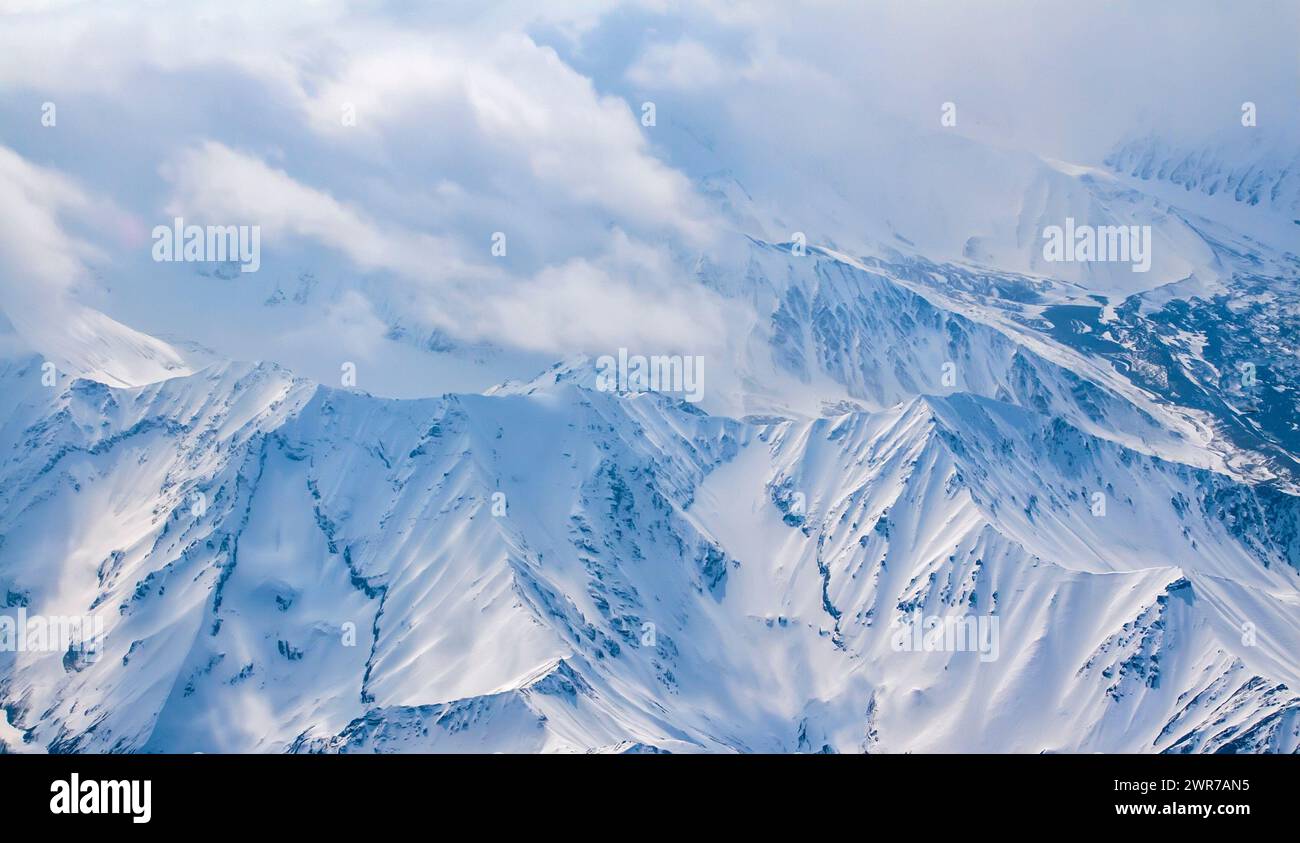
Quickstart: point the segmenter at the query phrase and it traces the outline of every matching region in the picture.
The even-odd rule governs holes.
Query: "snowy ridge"
[[[1155,136],[1146,136],[1119,145],[1105,160],[1106,165],[1116,171],[1143,180],[1163,181],[1210,196],[1221,195],[1251,206],[1261,205],[1293,216],[1300,216],[1300,158],[1294,150],[1270,149],[1258,143],[1249,146],[1242,144],[1181,148],[1170,144]]]
[[[719,176],[711,194],[738,228],[733,249],[683,262],[679,270],[744,314],[709,346],[703,403],[601,390],[592,356],[576,354],[546,366],[495,348],[449,343],[405,317],[404,299],[381,283],[361,289],[390,345],[370,365],[410,392],[409,370],[457,384],[440,397],[388,398],[320,385],[274,363],[212,363],[84,308],[56,348],[34,347],[32,326],[0,324],[0,608],[52,615],[96,614],[108,629],[99,659],[87,659],[84,641],[63,652],[0,652],[0,749],[93,752],[1293,752],[1300,748],[1300,434],[1296,433],[1300,260],[1287,243],[1292,163],[1240,172],[1211,154],[1190,158],[1151,145],[1125,148],[1108,172],[944,141],[966,199],[935,223],[899,174],[880,175],[898,213],[867,226],[870,248],[814,240],[799,250],[738,182]],[[1123,267],[1063,269],[1038,262],[1040,230],[1069,214],[1089,223],[1150,223],[1164,262],[1145,279]],[[308,274],[269,295],[253,320],[283,327],[358,291]],[[957,617],[985,626],[980,648],[900,649],[898,631],[919,619]],[[215,278],[202,294],[219,300],[237,279]],[[986,213],[992,183],[1005,184],[999,215]],[[248,285],[228,293],[234,307],[259,291]],[[501,371],[509,378],[479,394],[475,384]]]
[[[104,612],[110,626],[103,659],[70,671],[59,654],[5,654],[4,706],[28,746],[57,750],[394,751],[605,751],[631,747],[678,751],[1128,750],[1294,750],[1294,673],[1296,550],[1285,540],[1296,502],[1217,474],[1136,453],[1039,413],[972,395],[917,398],[889,409],[762,425],[706,416],[658,395],[618,396],[563,383],[521,394],[394,401],[308,386],[271,367],[228,367],[129,391],[78,381],[42,406],[32,394],[15,403],[5,475],[37,478],[3,497],[0,577],[10,604]],[[983,663],[977,653],[900,653],[890,649],[890,624],[913,611],[995,613],[1001,621],[1001,656]],[[78,549],[55,579],[24,563],[56,538]],[[54,516],[74,529],[56,537],[29,527]],[[1105,518],[1090,514],[1090,491],[1111,494]],[[4,373],[16,388],[31,378],[33,362]],[[1243,617],[1257,625],[1258,645],[1240,644]],[[89,518],[112,500],[113,530]],[[208,507],[196,516],[185,495],[203,489]],[[806,489],[806,512],[791,514],[791,493]],[[506,514],[494,518],[492,492],[505,492]],[[355,625],[355,647],[342,644],[345,623]]]

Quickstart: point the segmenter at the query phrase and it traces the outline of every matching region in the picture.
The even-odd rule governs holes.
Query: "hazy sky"
[[[644,339],[670,343],[721,325],[727,305],[680,278],[681,260],[716,247],[726,226],[703,193],[699,179],[725,169],[775,207],[837,191],[852,208],[883,204],[874,175],[894,169],[916,139],[936,131],[942,102],[957,103],[959,134],[997,147],[1094,163],[1120,138],[1151,131],[1183,144],[1232,138],[1244,100],[1257,103],[1261,138],[1293,150],[1300,135],[1300,5],[1294,2],[674,3],[479,3],[56,2],[0,1],[0,286],[9,302],[45,301],[144,271],[151,227],[179,214],[198,222],[252,221],[263,227],[263,248],[330,253],[360,275],[382,276],[409,291],[412,313],[448,331],[547,351]],[[511,250],[504,261],[488,256],[488,237],[507,231]],[[642,126],[642,102],[655,102],[657,125]],[[47,101],[58,107],[55,128],[40,123]]]

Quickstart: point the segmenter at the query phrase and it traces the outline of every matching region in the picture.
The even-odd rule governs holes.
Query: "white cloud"
[[[728,68],[720,58],[705,45],[695,40],[688,38],[673,42],[650,44],[641,55],[637,63],[630,68],[627,75],[632,81],[647,87],[658,89],[676,89],[685,90],[711,87],[726,79],[729,70],[734,73],[739,68]]]
[[[79,185],[63,174],[31,163],[10,149],[0,146],[0,207],[0,274],[7,300],[51,298],[61,295],[86,276],[85,260],[102,254],[94,246],[67,233],[61,221],[63,217],[88,214],[97,204]]]
[[[372,220],[361,210],[334,198],[324,191],[305,186],[280,169],[276,169],[257,158],[210,141],[181,153],[162,167],[163,176],[173,184],[173,194],[167,206],[167,215],[185,217],[187,222],[200,225],[261,225],[263,248],[274,248],[274,242],[294,237],[304,238],[349,257],[360,269],[393,271],[412,279],[426,279],[436,265],[444,273],[471,273],[471,267],[457,257],[458,247],[451,240]]]
[[[736,4],[705,1],[682,10],[670,31],[690,33],[643,44],[627,75],[640,86],[693,95],[714,110],[708,124],[714,135],[728,129],[749,140],[764,128],[782,130],[809,120],[819,129],[801,148],[785,147],[783,155],[816,155],[822,144],[858,134],[898,133],[902,125],[937,127],[938,104],[953,100],[961,109],[960,133],[1066,160],[1094,161],[1122,135],[1142,126],[1175,137],[1197,137],[1237,124],[1241,101],[1268,102],[1275,126],[1294,133],[1300,121],[1295,108],[1295,34],[1300,28],[1300,7],[1293,3],[1223,4],[1207,0],[1189,0],[1176,6],[1121,2],[1104,8],[1061,0],[1031,4],[921,4],[899,0],[871,3],[819,4],[812,8],[788,4]],[[762,117],[739,126],[726,125],[740,111]]]
[[[211,141],[181,153],[162,168],[175,189],[166,212],[198,225],[261,225],[264,252],[293,237],[344,255],[360,269],[389,271],[407,282],[399,294],[425,323],[458,337],[528,350],[568,353],[631,343],[674,349],[716,342],[724,330],[724,305],[716,295],[682,280],[665,254],[617,229],[608,235],[599,252],[545,266],[530,276],[513,276],[485,255],[476,261],[465,259],[456,243],[382,221],[253,157]],[[348,294],[345,305],[329,309],[330,324],[352,343],[370,349],[382,326],[358,294]]]
[[[709,222],[689,180],[651,155],[641,124],[624,100],[597,94],[590,80],[571,69],[551,50],[518,33],[507,33],[471,44],[455,38],[425,38],[356,54],[306,105],[314,128],[342,140],[357,131],[382,148],[391,140],[422,132],[425,142],[418,147],[425,159],[461,177],[472,176],[480,192],[544,197],[554,212],[573,205],[606,211],[628,225],[673,232],[697,243],[707,241]],[[355,108],[356,126],[345,125],[341,115],[345,105]]]
[[[0,30],[0,113],[12,148],[47,167],[0,159],[0,189],[17,198],[0,209],[0,267],[9,297],[87,283],[89,260],[121,291],[154,269],[148,265],[113,270],[141,246],[113,250],[112,220],[163,222],[171,212],[204,222],[261,224],[264,253],[337,255],[367,295],[391,280],[383,314],[401,300],[431,324],[461,335],[565,352],[634,335],[650,346],[708,341],[731,317],[683,268],[699,253],[717,253],[722,228],[694,180],[720,172],[741,181],[755,202],[743,211],[782,238],[795,229],[867,239],[876,217],[907,231],[962,208],[920,153],[939,156],[953,169],[979,170],[948,150],[955,132],[917,142],[918,130],[936,132],[940,102],[958,102],[959,134],[1067,159],[1088,158],[1141,118],[1176,132],[1236,120],[1242,99],[1260,102],[1261,128],[1294,123],[1294,3],[1233,8],[1190,0],[1195,13],[1126,3],[1100,10],[1064,2],[1002,7],[900,3],[788,5],[650,1],[541,4],[512,0],[457,9],[327,1],[289,6],[256,1],[69,3],[10,0]],[[1003,170],[955,174],[983,201]],[[509,234],[509,259],[490,259],[487,240],[494,230]],[[59,104],[59,128],[39,127],[37,106],[46,99]],[[642,127],[637,110],[643,97],[657,100],[658,127]],[[102,212],[106,196],[118,211],[86,232],[75,225]],[[342,126],[342,104],[356,106],[357,126]],[[912,184],[924,180],[938,191],[919,196]],[[1197,58],[1208,43],[1216,61]]]
[[[610,4],[580,3],[545,11],[523,2],[474,8],[454,21],[416,9],[380,14],[363,5],[328,1],[288,12],[246,0],[167,7],[143,3],[57,7],[13,17],[0,34],[0,89],[36,91],[60,104],[61,132],[77,132],[89,105],[99,120],[119,109],[131,138],[116,148],[162,183],[138,184],[114,197],[150,227],[181,215],[191,224],[260,225],[263,256],[300,255],[322,248],[343,256],[360,274],[389,276],[389,301],[407,301],[431,325],[457,335],[566,352],[605,334],[611,324],[670,343],[710,322],[710,309],[681,274],[665,270],[670,255],[689,255],[710,244],[717,225],[689,179],[661,159],[632,104],[601,89],[524,30],[537,24],[576,43],[594,31]],[[110,187],[120,162],[96,159],[92,148],[74,165]],[[497,230],[509,235],[510,260],[492,260],[488,237]],[[655,314],[654,320],[625,320],[599,304],[603,283],[617,313]],[[344,104],[355,109],[356,126],[343,125]],[[97,129],[112,139],[118,126],[102,123]]]
[[[723,347],[738,307],[701,286],[683,283],[675,276],[676,268],[659,251],[615,231],[605,252],[589,258],[576,258],[543,269],[531,278],[518,280],[495,295],[476,298],[477,305],[466,301],[457,310],[461,330],[497,339],[505,332],[513,346],[537,351],[574,350],[599,353],[619,346],[695,354],[717,351]]]
[[[284,338],[287,343],[309,349],[320,349],[322,336],[328,337],[328,346],[331,352],[365,360],[374,359],[381,347],[389,326],[376,315],[370,301],[358,291],[348,290],[336,301],[329,303],[320,322],[300,326]]]
[[[0,146],[0,261],[0,318],[14,328],[20,340],[5,336],[3,343],[5,354],[38,352],[56,363],[61,371],[90,376],[114,385],[136,385],[187,372],[180,356],[164,343],[137,332],[75,301],[74,290],[90,280],[90,263],[108,260],[104,250],[70,231],[74,225],[102,237],[124,218],[123,212],[105,200],[89,194],[81,185],[63,173],[33,164],[6,147]]]

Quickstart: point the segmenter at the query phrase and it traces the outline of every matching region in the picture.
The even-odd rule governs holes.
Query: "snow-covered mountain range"
[[[732,250],[682,261],[694,283],[757,314],[725,353],[706,358],[707,399],[698,406],[667,393],[603,390],[592,357],[576,355],[486,389],[404,400],[310,381],[272,362],[236,362],[150,337],[92,310],[81,343],[53,349],[8,323],[0,386],[0,612],[103,617],[106,632],[96,651],[0,652],[0,746],[10,751],[333,752],[457,751],[672,752],[1296,752],[1300,732],[1300,449],[1297,350],[1296,162],[1242,170],[1215,153],[1178,152],[1151,140],[1118,147],[1107,171],[1015,159],[1021,200],[1007,218],[947,219],[943,234],[957,252],[904,235],[853,245],[809,231],[805,254],[734,179],[705,186],[737,223]],[[1062,217],[1153,225],[1161,278],[1062,272],[1041,260],[1041,227]],[[404,324],[401,309],[369,290],[396,343],[435,360],[510,360]],[[310,308],[326,291],[308,283],[264,293],[263,309]],[[929,619],[969,621],[977,647],[927,641]]]

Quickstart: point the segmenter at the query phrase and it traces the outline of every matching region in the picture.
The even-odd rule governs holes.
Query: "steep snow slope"
[[[1249,133],[1247,141],[1235,140],[1192,148],[1172,145],[1156,135],[1134,138],[1118,146],[1106,159],[1106,164],[1114,170],[1144,181],[1165,182],[1209,196],[1222,195],[1238,203],[1272,209],[1293,217],[1300,215],[1300,154],[1280,143],[1272,142],[1255,133]]]
[[[83,308],[51,348],[46,333],[17,323],[0,334],[0,614],[97,615],[108,630],[98,657],[82,640],[60,651],[0,652],[0,748],[22,751],[386,752],[390,751],[733,752],[1069,751],[1294,752],[1300,745],[1300,449],[1295,352],[1300,264],[1292,243],[1292,164],[1271,154],[1244,171],[1232,152],[1187,154],[1148,143],[1121,148],[1103,171],[944,141],[917,160],[947,160],[951,173],[888,172],[872,184],[889,219],[866,218],[843,196],[775,218],[734,181],[716,180],[710,194],[747,236],[682,268],[704,286],[752,311],[705,360],[705,401],[600,392],[592,359],[577,354],[532,377],[474,393],[488,382],[544,367],[530,356],[460,345],[410,319],[394,289],[298,274],[269,291],[210,276],[175,321],[181,335],[200,311],[224,348],[191,354]],[[360,290],[387,343],[360,381],[375,392],[428,395],[421,383],[451,384],[450,394],[399,400],[335,388],[334,357],[310,381],[275,364],[196,363],[335,308]],[[1121,268],[1041,263],[1041,229],[1069,214],[1080,222],[1152,224],[1162,261],[1148,278]],[[969,622],[976,638],[927,647],[909,623]],[[317,367],[326,357],[308,343],[289,356]],[[799,228],[810,234],[804,255],[787,240]]]
[[[562,382],[525,393],[395,402],[306,385],[271,367],[224,367],[130,391],[79,381],[58,392],[39,387],[37,360],[5,369],[7,415],[0,578],[9,603],[52,614],[98,611],[109,626],[102,658],[89,663],[57,653],[4,654],[3,706],[29,745],[53,750],[426,751],[561,750],[773,751],[1295,749],[1294,647],[1297,642],[1295,499],[1143,455],[1028,410],[974,396],[916,398],[889,409],[771,425],[709,417],[660,395],[617,396]],[[895,652],[890,625],[913,612],[997,615],[999,654]],[[1106,515],[1093,516],[1093,491],[1107,495]],[[807,509],[790,509],[797,490]]]
[[[29,313],[13,318],[0,308],[0,346],[6,358],[38,352],[63,376],[84,377],[112,386],[137,386],[193,372],[184,355],[164,341],[135,330],[91,308],[75,304],[66,304],[50,314],[38,316]],[[57,320],[58,329],[50,330],[50,320]]]
[[[734,501],[736,477],[725,468],[709,479],[699,498],[715,502],[707,521],[728,519],[732,530],[715,529],[724,542],[744,542],[753,513],[772,502],[784,510],[785,542],[776,534],[753,539],[753,553],[776,546],[774,574],[817,568],[823,580],[819,595],[805,593],[804,616],[819,613],[834,639],[872,680],[870,744],[884,751],[960,749],[990,751],[1091,750],[1151,751],[1182,743],[1225,741],[1257,728],[1238,748],[1294,748],[1295,695],[1274,686],[1295,682],[1287,642],[1295,636],[1295,549],[1260,529],[1269,517],[1294,524],[1295,500],[1260,497],[1211,474],[1146,458],[999,403],[956,397],[918,400],[892,413],[831,419],[774,430],[770,453],[741,457],[760,492]],[[984,663],[973,653],[898,653],[890,645],[890,626],[916,610],[928,617],[973,613],[999,617],[999,658]],[[1233,691],[1257,675],[1270,676],[1271,702],[1235,730],[1216,728],[1208,696],[1185,712],[1181,694],[1215,680]],[[1251,647],[1242,646],[1244,622],[1269,630]],[[793,513],[788,502],[804,489],[806,513]],[[1108,502],[1103,515],[1094,515],[1094,492],[1100,489]],[[1287,710],[1282,729],[1269,717]]]
[[[845,254],[902,257],[1065,282],[1111,298],[1123,298],[1195,276],[1210,282],[1225,274],[1217,255],[1202,235],[1207,227],[1223,226],[1250,234],[1271,249],[1295,249],[1295,214],[1289,211],[1294,165],[1283,154],[1223,149],[1221,157],[1232,162],[1255,155],[1270,175],[1256,179],[1259,170],[1245,162],[1240,168],[1258,193],[1277,196],[1277,204],[1235,200],[1221,189],[1206,194],[1154,176],[1133,158],[1174,153],[1152,141],[1123,146],[1103,162],[1082,165],[999,148],[946,132],[899,141],[874,138],[861,138],[863,159],[890,163],[850,175],[804,172],[796,162],[781,162],[777,176],[764,171],[739,173],[723,168],[705,178],[703,188],[736,230],[768,242],[788,242],[801,232],[810,242]],[[1066,225],[1069,218],[1078,226],[1142,226],[1150,229],[1150,267],[1137,272],[1129,261],[1049,261],[1044,252],[1046,228]],[[1213,182],[1213,167],[1208,163],[1196,178]],[[775,189],[782,201],[770,201]]]

